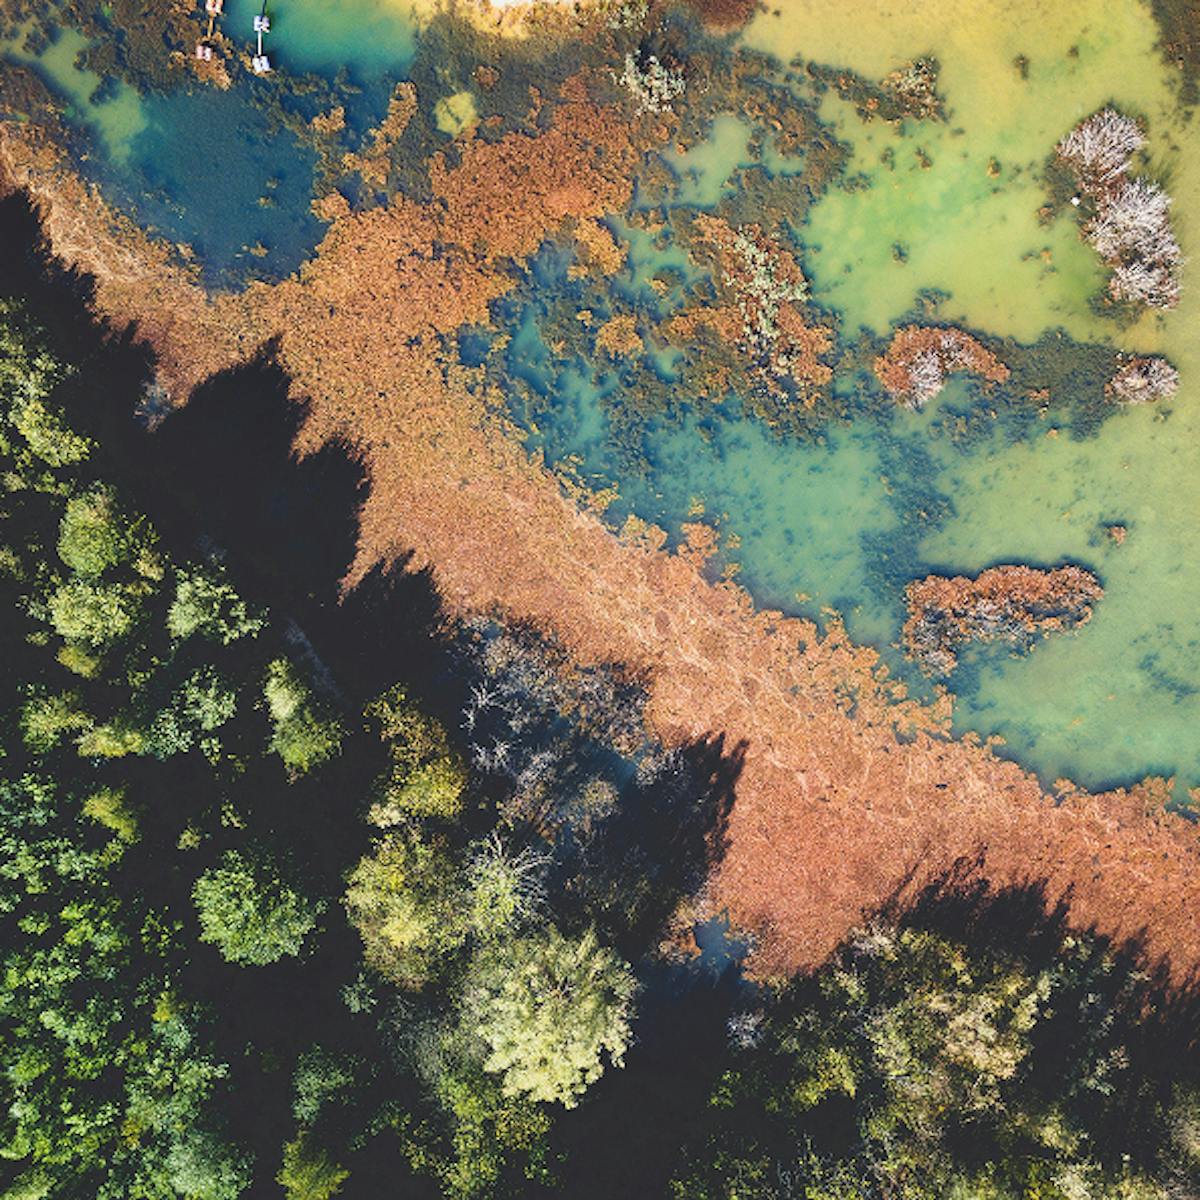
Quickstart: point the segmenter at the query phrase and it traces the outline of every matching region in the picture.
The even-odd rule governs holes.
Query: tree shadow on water
[[[742,741],[727,751],[724,734],[694,740],[649,758],[625,786],[615,810],[588,835],[574,834],[557,868],[564,874],[563,891],[579,905],[579,915],[602,912],[609,936],[627,956],[635,959],[648,950],[680,903],[697,894],[725,852],[728,821],[747,746]]]

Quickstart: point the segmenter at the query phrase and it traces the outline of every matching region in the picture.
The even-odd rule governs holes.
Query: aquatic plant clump
[[[897,124],[905,120],[941,120],[944,116],[944,103],[937,91],[939,64],[935,58],[922,57],[904,63],[876,82],[842,66],[831,67],[809,62],[806,73],[822,87],[830,87],[844,100],[853,104],[860,119],[867,121],[877,118]]]
[[[930,676],[944,676],[956,669],[958,649],[966,642],[1003,642],[1020,649],[1031,649],[1038,637],[1073,628],[1090,620],[1093,604],[1103,596],[1103,589],[1092,573],[1075,565],[1046,570],[1020,565],[1006,565],[985,570],[978,577],[930,575],[907,586],[906,597],[909,615],[901,634],[906,653]]]
[[[972,336],[961,330],[935,327],[908,326],[897,331],[884,354],[876,358],[874,365],[875,374],[890,395],[916,412],[941,391],[948,375],[960,372],[974,373],[990,383],[1001,383],[1009,379],[1009,368]]]
[[[1160,399],[1168,399],[1177,393],[1180,380],[1179,373],[1166,359],[1156,356],[1133,356],[1124,359],[1120,367],[1106,386],[1106,394],[1120,403],[1132,405],[1152,403]]]
[[[640,58],[631,53],[626,53],[624,61],[624,68],[620,75],[614,75],[614,80],[633,97],[638,112],[660,114],[672,111],[672,102],[683,94],[685,87],[682,71],[666,64],[653,55]]]
[[[1092,189],[1103,187],[1125,173],[1132,155],[1145,145],[1145,137],[1137,122],[1111,108],[1105,108],[1084,120],[1058,143],[1058,155],[1073,168],[1082,182]]]
[[[1132,156],[1145,145],[1145,136],[1136,121],[1107,107],[1086,119],[1060,141],[1056,149],[1059,160],[1071,169],[1084,196],[1091,202],[1092,213],[1082,224],[1083,235],[1112,270],[1108,291],[1113,299],[1167,310],[1178,305],[1180,285],[1177,271],[1182,261],[1181,249],[1170,227],[1170,197],[1156,184],[1142,177],[1127,178]],[[1078,206],[1082,197],[1072,200]]]
[[[750,357],[760,364],[759,377],[769,391],[778,391],[785,380],[800,391],[809,405],[814,401],[813,389],[829,385],[833,370],[819,358],[832,347],[832,337],[825,327],[807,322],[802,306],[809,298],[808,282],[794,256],[753,224],[737,230],[720,218],[699,214],[692,225],[698,238],[716,251],[720,287],[734,300],[730,309],[713,311],[702,318],[720,331],[730,332]],[[702,319],[690,312],[677,319],[677,328],[684,329],[689,321]]]

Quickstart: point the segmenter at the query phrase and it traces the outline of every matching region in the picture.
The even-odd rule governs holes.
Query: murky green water
[[[1149,118],[1154,165],[1166,171],[1184,251],[1200,256],[1200,132],[1177,115],[1149,13],[1137,0],[966,1],[789,0],[757,18],[742,40],[773,55],[847,66],[875,78],[919,54],[937,56],[948,113],[945,123],[863,124],[847,103],[827,95],[821,113],[853,151],[849,171],[870,186],[832,190],[796,221],[816,301],[839,314],[843,332],[888,330],[928,288],[944,293],[940,316],[1027,342],[1056,325],[1078,338],[1167,353],[1183,373],[1182,394],[1161,409],[1120,412],[1082,441],[1044,420],[1033,435],[1014,440],[1004,419],[964,451],[947,438],[943,418],[979,403],[969,384],[955,383],[919,417],[903,412],[833,428],[821,442],[782,443],[732,410],[647,427],[643,474],[626,472],[613,440],[607,401],[622,384],[612,364],[554,362],[537,330],[545,310],[498,310],[513,337],[504,361],[540,400],[534,428],[552,459],[573,459],[584,478],[621,487],[613,521],[633,510],[674,532],[700,513],[723,532],[723,555],[759,602],[816,615],[827,605],[842,612],[853,635],[880,647],[893,665],[905,581],[931,570],[972,573],[999,562],[1081,562],[1100,573],[1107,591],[1091,624],[1019,658],[995,649],[969,653],[954,680],[957,727],[1004,735],[1014,755],[1049,779],[1065,774],[1092,786],[1163,770],[1200,784],[1200,575],[1195,527],[1200,499],[1200,287],[1189,270],[1180,309],[1122,333],[1088,308],[1103,275],[1068,217],[1043,228],[1036,213],[1046,198],[1036,174],[1056,139],[1107,99]],[[306,224],[311,159],[264,121],[248,84],[230,94],[141,99],[127,88],[94,102],[95,79],[73,67],[80,42],[68,33],[35,65],[96,134],[98,175],[144,220],[197,247],[215,274],[290,271],[310,249],[318,229]],[[398,0],[341,0],[323,5],[277,3],[269,49],[281,65],[331,76],[340,70],[379,95],[408,67],[415,45],[411,15]],[[611,228],[629,248],[629,265],[610,285],[627,305],[669,310],[699,273],[681,249],[616,217]],[[734,172],[752,161],[747,125],[731,113],[716,120],[707,143],[666,159],[678,182],[677,205],[710,208],[732,194]],[[229,0],[226,22],[249,39],[252,0]],[[783,160],[767,138],[761,161],[768,171],[798,170],[804,160]],[[536,280],[546,296],[567,286],[564,263]],[[653,357],[660,376],[672,378],[676,353],[658,346]],[[236,187],[210,167],[215,163],[238,166]],[[1130,531],[1120,547],[1103,535],[1116,522]],[[650,284],[664,269],[675,282],[660,296]]]

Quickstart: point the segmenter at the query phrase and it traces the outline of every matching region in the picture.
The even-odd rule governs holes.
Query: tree
[[[125,843],[135,843],[139,835],[137,814],[127,801],[123,789],[104,787],[89,795],[83,800],[82,809],[84,815],[114,833]]]
[[[167,612],[167,628],[172,637],[181,640],[197,635],[227,645],[243,637],[256,635],[265,625],[263,618],[253,613],[220,571],[210,566],[178,571],[175,596]]]
[[[329,1200],[339,1192],[350,1173],[332,1159],[325,1149],[315,1144],[309,1135],[301,1134],[284,1146],[283,1163],[277,1179],[284,1189],[287,1200]]]
[[[237,708],[237,693],[213,667],[201,667],[192,672],[174,693],[170,701],[154,718],[148,732],[147,749],[157,757],[164,758],[190,750],[199,735],[213,732],[232,718]]]
[[[368,706],[365,713],[378,725],[380,737],[388,747],[389,767],[376,783],[377,800],[371,809],[370,820],[383,828],[395,824],[409,816],[455,820],[461,814],[467,778],[463,762],[452,750],[445,730],[441,724],[422,712],[410,698],[404,685],[395,685]]]
[[[123,637],[131,631],[140,613],[140,601],[133,589],[126,585],[96,583],[78,579],[61,584],[49,598],[49,614],[55,631],[69,641],[77,641],[94,648],[102,647]]]
[[[470,856],[467,870],[470,921],[474,934],[483,938],[504,936],[534,918],[542,909],[545,898],[543,875],[547,860],[544,856],[528,848],[513,852],[506,847],[497,834],[493,833],[475,846]]]
[[[192,892],[201,925],[201,940],[215,944],[228,962],[263,965],[300,953],[304,939],[313,929],[324,904],[308,899],[282,879],[275,864],[262,853],[250,855],[232,849],[223,854],[220,865],[202,873]]]
[[[172,1147],[167,1157],[167,1170],[170,1183],[179,1195],[194,1200],[237,1200],[250,1183],[250,1172],[248,1160],[232,1146],[209,1131],[192,1129],[186,1132]]]
[[[335,717],[322,712],[294,665],[284,658],[277,658],[269,664],[264,687],[264,694],[273,726],[270,748],[279,755],[288,769],[301,775],[340,752],[343,730]]]
[[[22,736],[27,747],[40,754],[51,750],[67,734],[84,732],[92,726],[92,719],[83,707],[79,696],[74,693],[34,694],[21,708],[19,720]]]
[[[600,945],[593,930],[574,940],[551,927],[536,934],[503,943],[483,952],[473,964],[463,990],[463,1015],[485,1047],[484,1069],[502,1075],[504,1092],[573,1107],[591,1083],[603,1074],[605,1058],[620,1067],[631,1036],[630,1017],[636,983],[628,965],[609,949]]]
[[[118,509],[112,489],[104,485],[96,485],[84,493],[68,500],[60,526],[58,546],[59,556],[71,570],[84,577],[95,578],[124,560],[128,554],[133,542],[127,519]]]
[[[350,918],[362,937],[366,959],[377,971],[405,987],[417,988],[425,984],[442,958],[461,946],[467,935],[463,890],[458,871],[440,842],[426,841],[411,829],[391,834],[377,842],[373,853],[363,858],[349,877],[345,901]]]
[[[332,1103],[344,1103],[353,1090],[355,1082],[354,1062],[333,1053],[315,1044],[299,1056],[293,1078],[293,1114],[300,1125],[311,1126],[316,1122],[326,1107]]]

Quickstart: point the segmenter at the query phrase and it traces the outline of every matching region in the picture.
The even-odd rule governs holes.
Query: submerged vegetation
[[[1077,195],[1072,201],[1080,207],[1083,234],[1112,271],[1108,289],[1113,300],[1164,309],[1174,308],[1179,303],[1181,249],[1171,229],[1169,213],[1170,198],[1158,185],[1142,177],[1129,178],[1128,171],[1134,154],[1145,146],[1145,137],[1136,121],[1108,107],[1087,118],[1058,143],[1057,155],[1074,172],[1086,209]]]

